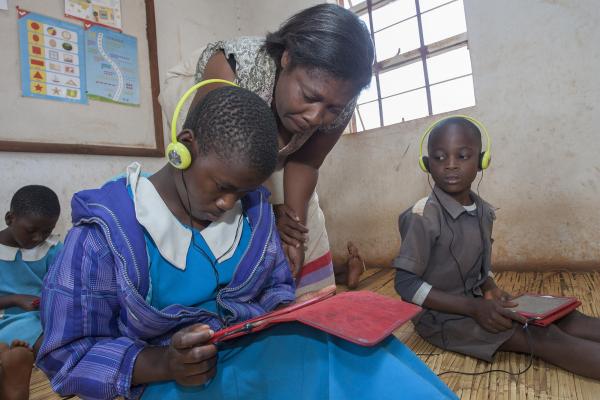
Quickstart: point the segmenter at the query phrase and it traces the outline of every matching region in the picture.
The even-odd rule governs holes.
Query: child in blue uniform
[[[28,397],[30,377],[35,353],[39,348],[42,331],[38,308],[43,279],[60,247],[58,240],[51,235],[60,214],[60,208],[58,198],[52,190],[44,186],[30,185],[19,189],[12,198],[10,208],[5,217],[7,227],[0,232],[0,309],[2,313],[0,320],[0,399],[22,399]]]
[[[149,399],[379,399],[405,398],[448,399],[456,396],[408,349],[392,336],[373,348],[361,347],[300,324],[283,324],[216,346],[209,343],[214,332],[229,324],[253,318],[295,300],[295,286],[281,245],[267,191],[259,185],[274,171],[277,160],[277,126],[269,106],[251,91],[233,87],[215,88],[191,111],[177,140],[191,152],[191,165],[182,171],[169,164],[146,179],[139,163],[130,165],[125,178],[107,183],[103,188],[76,193],[72,201],[74,226],[65,239],[65,247],[46,279],[42,303],[44,338],[37,365],[49,375],[53,388],[62,395],[75,394],[87,399],[108,399],[118,396]]]
[[[490,361],[497,350],[527,353],[531,351],[542,359],[576,373],[600,380],[600,320],[575,311],[546,328],[529,325],[530,339],[522,327],[525,319],[509,309],[517,304],[510,301],[511,296],[496,286],[491,270],[492,225],[495,218],[494,208],[470,190],[479,169],[487,167],[482,151],[482,139],[479,127],[469,117],[455,116],[442,120],[435,124],[429,136],[427,161],[423,165],[431,175],[435,183],[432,193],[401,214],[399,224],[402,241],[400,251],[393,265],[397,269],[395,287],[401,298],[423,306],[425,310],[414,319],[415,329],[427,341],[439,347]]]

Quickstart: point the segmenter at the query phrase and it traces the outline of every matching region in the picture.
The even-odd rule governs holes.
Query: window
[[[356,13],[367,25],[374,41],[376,54],[373,76],[370,87],[361,93],[350,129],[355,132],[376,128],[475,105],[471,65],[467,39],[463,0],[338,0],[340,4]]]

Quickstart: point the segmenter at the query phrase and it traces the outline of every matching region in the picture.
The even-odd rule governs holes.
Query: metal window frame
[[[377,101],[379,110],[379,128],[384,127],[383,108],[382,103],[383,99],[425,88],[429,116],[434,115],[431,94],[431,86],[472,75],[472,73],[450,78],[434,84],[430,84],[427,66],[427,59],[462,47],[468,47],[468,37],[466,32],[426,45],[425,46],[422,21],[422,15],[458,1],[459,0],[450,0],[425,11],[421,13],[419,0],[415,0],[415,15],[408,17],[384,27],[375,32],[373,28],[373,11],[391,3],[396,0],[367,0],[348,9],[359,15],[368,14],[372,41],[375,45],[375,34],[412,18],[416,18],[418,27],[420,44],[419,48],[379,61],[376,52],[373,68],[377,92],[377,99],[358,104],[350,124],[350,133],[357,133],[358,119],[363,128],[365,128],[360,112],[359,106]],[[380,74],[418,61],[422,62],[425,85],[391,95],[382,97],[379,78]],[[344,6],[345,1],[352,0],[338,0],[339,6]]]

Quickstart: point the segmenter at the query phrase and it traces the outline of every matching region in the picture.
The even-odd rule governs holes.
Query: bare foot
[[[11,349],[20,347],[24,347],[30,349],[29,344],[25,341],[17,339],[12,341],[10,348],[12,348]]]
[[[16,339],[11,345],[10,349],[0,352],[0,364],[2,370],[0,376],[0,398],[7,400],[27,400],[29,397],[29,385],[34,362],[33,352],[29,347],[27,343]]]
[[[348,264],[347,283],[347,287],[352,290],[357,288],[360,281],[360,276],[366,269],[365,263],[360,255],[357,247],[350,241],[348,241],[347,246],[349,255]]]

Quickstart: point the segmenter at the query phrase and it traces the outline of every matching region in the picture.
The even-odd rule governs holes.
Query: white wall
[[[323,2],[315,0],[291,0],[287,1],[275,0],[248,1],[234,0],[161,0],[155,2],[157,25],[157,38],[159,58],[159,68],[164,78],[164,72],[184,59],[193,51],[204,47],[209,43],[234,38],[240,36],[263,36],[268,31],[275,30],[286,19],[299,10]]]
[[[465,4],[477,105],[464,111],[484,121],[493,137],[493,162],[481,185],[481,194],[499,209],[495,232],[494,262],[498,267],[516,267],[597,266],[600,259],[600,214],[595,208],[600,188],[600,164],[595,157],[599,149],[596,130],[600,123],[600,77],[597,72],[600,61],[600,33],[596,23],[600,18],[600,9],[594,0],[565,1],[507,0],[501,2],[466,0]],[[344,254],[346,239],[355,240],[371,262],[386,264],[393,258],[399,243],[396,220],[398,214],[428,192],[427,180],[416,165],[418,136],[432,119],[427,118],[359,135],[344,136],[322,168],[319,188],[334,254],[338,258]],[[238,0],[162,0],[156,1],[157,33],[161,81],[166,69],[191,51],[211,41],[243,35],[257,35],[273,29],[297,10],[316,3],[310,0],[284,2],[272,0],[246,2]],[[13,153],[0,153],[3,189],[0,193],[0,208],[7,209],[11,195],[22,185],[38,182],[52,186],[59,194],[64,211],[57,230],[64,232],[69,225],[69,201],[73,191],[97,186],[109,177],[119,173],[134,158],[95,156]],[[159,158],[142,158],[149,171],[159,168],[164,162]],[[23,108],[9,118],[26,118],[29,111]]]
[[[88,105],[70,104],[47,100],[21,97],[18,54],[15,50],[15,43],[5,44],[6,35],[0,38],[0,71],[4,78],[8,75],[15,77],[16,81],[9,84],[2,83],[0,87],[0,121],[2,133],[0,137],[11,140],[20,140],[18,133],[33,127],[41,127],[40,134],[48,141],[56,141],[57,133],[50,128],[69,119],[69,113],[88,113],[79,117],[89,116],[101,121],[108,115],[112,116],[102,123],[80,124],[73,128],[65,128],[60,131],[61,138],[75,133],[97,138],[99,143],[105,143],[106,134],[126,126],[126,132],[135,129],[142,130],[142,137],[154,138],[154,129],[151,111],[148,62],[141,59],[142,55],[147,55],[145,16],[138,11],[145,10],[144,0],[129,0],[123,3],[122,11],[124,32],[137,36],[140,58],[141,105],[140,109],[100,102],[92,102]],[[0,152],[0,165],[2,188],[0,192],[0,212],[2,216],[8,211],[11,197],[18,188],[28,184],[44,184],[56,191],[61,202],[62,214],[55,231],[63,235],[70,226],[70,198],[75,191],[99,186],[109,178],[122,172],[135,158],[60,154],[18,153]],[[63,16],[64,0],[37,1],[31,0],[21,0],[17,3],[24,9],[72,22]],[[9,0],[9,11],[0,11],[0,21],[4,24],[15,24],[17,0]],[[163,160],[155,158],[142,158],[143,166],[151,171],[158,169]],[[129,126],[133,120],[131,112],[141,112],[144,122]],[[0,218],[0,229],[4,228],[4,218]],[[45,114],[45,120],[40,119],[38,112]],[[20,124],[16,130],[8,129],[16,124]]]
[[[597,200],[600,190],[600,170],[598,137],[600,93],[600,48],[599,7],[596,1],[553,1],[531,0],[482,1],[464,0],[477,106],[463,111],[484,121],[493,139],[492,163],[481,184],[481,195],[499,209],[495,226],[494,263],[497,268],[587,268],[600,266],[600,213],[597,209]],[[426,177],[417,169],[418,137],[433,119],[428,118],[358,135],[343,137],[322,169],[319,187],[334,253],[339,258],[344,255],[346,239],[353,239],[373,263],[388,264],[397,251],[400,242],[395,220],[400,212],[428,193]]]

